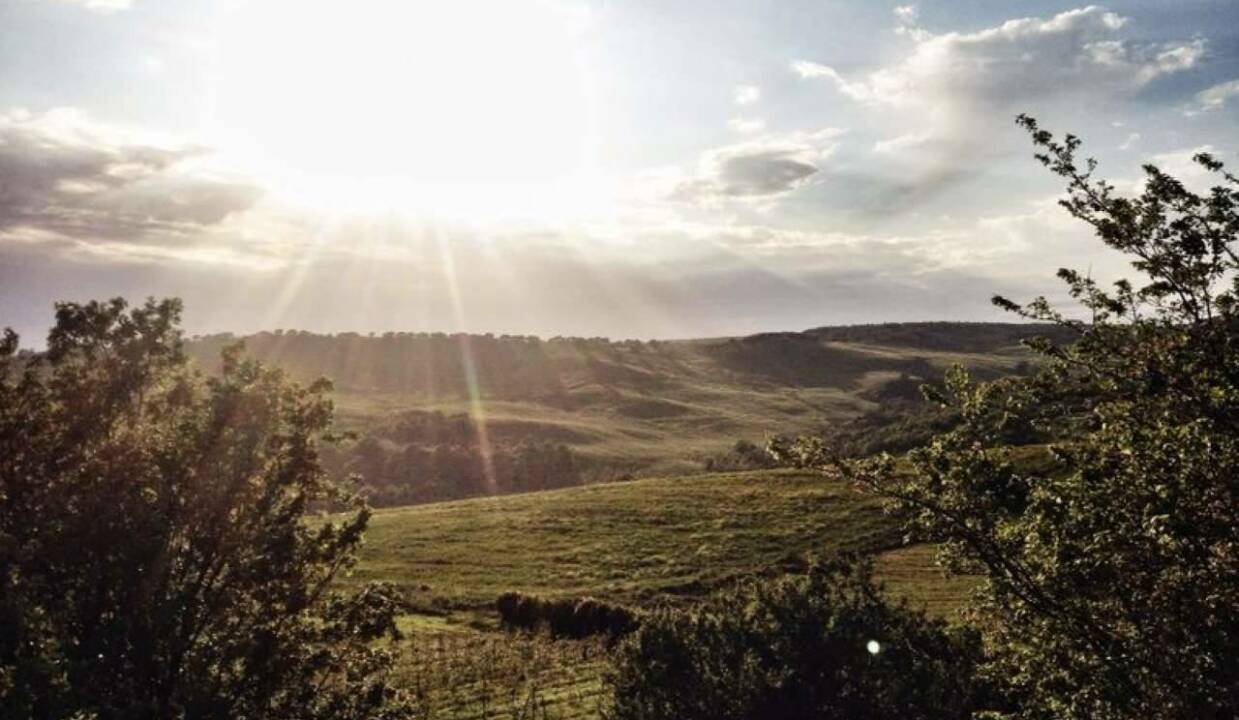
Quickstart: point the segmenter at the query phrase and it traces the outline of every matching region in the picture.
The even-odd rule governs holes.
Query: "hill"
[[[906,547],[895,523],[885,516],[875,499],[858,492],[842,480],[794,470],[769,470],[636,480],[628,482],[379,510],[373,515],[360,559],[347,582],[392,581],[419,607],[437,613],[489,611],[496,596],[510,590],[553,598],[592,596],[636,606],[688,601],[741,578],[803,570],[806,559],[845,551],[873,556],[894,592],[944,614],[957,606],[968,583],[945,582],[925,546]]]
[[[888,582],[889,592],[948,616],[972,586],[969,578],[944,579],[932,562],[932,549],[924,546],[901,547],[901,536],[873,499],[858,493],[843,481],[785,470],[663,478],[382,510],[373,517],[359,564],[347,582],[389,581],[397,584],[417,609],[401,623],[409,635],[406,674],[434,711],[448,717],[523,717],[521,707],[534,692],[552,717],[598,717],[599,675],[605,671],[606,648],[586,641],[552,641],[541,635],[525,636],[499,633],[493,603],[498,594],[511,590],[553,598],[591,597],[641,608],[663,603],[688,604],[723,585],[742,579],[803,571],[807,557],[845,550],[874,555],[879,575]]]
[[[300,331],[280,331],[237,338],[226,334],[195,338],[187,349],[202,367],[214,369],[222,346],[242,338],[251,356],[282,367],[297,379],[331,378],[342,427],[359,432],[363,441],[327,457],[334,471],[361,473],[378,505],[407,504],[643,477],[760,466],[760,458],[737,441],[760,445],[769,434],[825,433],[916,397],[919,383],[936,380],[949,365],[961,363],[985,378],[1023,371],[1030,359],[1019,340],[1043,332],[1062,333],[1046,326],[985,323],[915,323],[820,328],[798,333],[768,333],[745,337],[674,341],[611,341],[606,339],[413,333],[319,335]]]
[[[843,550],[872,553],[900,546],[900,538],[873,499],[858,494],[844,483],[797,472],[783,470],[652,479],[377,511],[371,522],[355,581],[394,581],[427,606],[470,609],[489,606],[498,594],[511,590],[554,597],[594,596],[639,605],[700,595],[732,579],[803,564],[803,555]]]

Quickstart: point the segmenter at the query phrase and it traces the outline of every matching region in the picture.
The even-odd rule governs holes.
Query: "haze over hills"
[[[359,472],[371,486],[389,488],[374,496],[382,504],[400,504],[647,476],[760,466],[759,446],[770,435],[830,432],[896,404],[916,403],[920,383],[935,381],[951,364],[962,364],[977,376],[990,378],[1023,371],[1030,357],[1020,340],[1044,333],[1066,340],[1062,329],[1023,324],[941,322],[830,327],[738,337],[673,341],[610,341],[606,339],[411,333],[321,335],[298,331],[198,337],[188,344],[191,355],[206,369],[216,367],[221,347],[242,338],[250,356],[282,368],[299,381],[325,377],[334,382],[342,427],[361,433],[363,439],[334,458],[336,469]]]

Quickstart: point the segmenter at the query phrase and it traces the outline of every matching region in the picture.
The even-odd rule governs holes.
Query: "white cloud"
[[[838,90],[852,99],[863,102],[874,101],[876,97],[872,89],[866,82],[851,82],[847,80],[832,67],[810,61],[798,60],[791,63],[791,69],[803,79],[811,79],[824,78],[832,81]]]
[[[741,106],[751,105],[759,101],[761,97],[761,91],[759,87],[752,85],[738,85],[733,90],[733,101],[736,105]]]
[[[130,9],[133,4],[133,0],[59,0],[60,2],[80,6],[86,9],[102,13],[109,13]]]
[[[1206,54],[1206,43],[1204,39],[1198,38],[1190,42],[1165,47],[1152,58],[1140,66],[1137,76],[1141,83],[1147,83],[1159,77],[1176,73],[1195,68]]]
[[[1136,143],[1140,141],[1141,137],[1141,133],[1131,132],[1127,137],[1122,144],[1117,147],[1121,150],[1128,150],[1135,146]]]
[[[749,134],[765,130],[766,124],[764,120],[759,118],[732,117],[727,124],[733,130],[740,133]]]
[[[1135,90],[1157,78],[1196,67],[1207,49],[1203,39],[1167,46],[1149,46],[1114,37],[1114,33],[1125,25],[1125,18],[1095,6],[1063,12],[1049,19],[1025,18],[1010,20],[998,26],[974,32],[919,36],[911,54],[902,62],[875,71],[860,79],[847,79],[830,66],[800,59],[792,63],[792,70],[804,78],[826,78],[843,94],[862,103],[902,106],[941,106],[945,103],[1017,104],[1029,98],[1074,91],[1111,93]]]
[[[905,134],[889,139],[876,142],[872,150],[877,153],[888,154],[903,151],[928,144],[934,139],[930,132],[914,132]]]
[[[918,22],[919,13],[918,8],[914,5],[905,5],[895,7],[893,12],[900,25],[914,25]]]
[[[891,198],[924,198],[975,177],[1015,150],[1019,137],[1010,122],[1021,111],[1046,116],[1079,114],[1081,108],[1130,99],[1155,80],[1184,72],[1199,65],[1207,49],[1203,39],[1167,44],[1141,43],[1124,36],[1127,20],[1100,7],[1090,6],[1043,18],[1017,18],[975,32],[920,33],[904,58],[866,72],[846,75],[827,65],[807,60],[795,60],[790,69],[804,79],[823,79],[840,94],[855,101],[887,135],[873,144],[873,153],[890,158],[899,153],[900,167],[892,173],[900,177]],[[895,14],[902,28],[918,18],[910,9]],[[915,156],[904,155],[915,148]]]
[[[1239,98],[1239,78],[1212,86],[1196,94],[1195,98],[1198,104],[1198,109],[1202,111],[1215,111],[1225,107],[1233,98]]]
[[[895,7],[893,11],[896,19],[896,34],[908,37],[915,41],[920,42],[930,39],[932,35],[929,31],[919,26],[919,11],[916,5],[904,5]]]

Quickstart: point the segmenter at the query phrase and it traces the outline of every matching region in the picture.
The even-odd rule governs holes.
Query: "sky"
[[[1014,116],[1028,112],[1050,131],[1076,133],[1120,191],[1139,191],[1142,163],[1152,162],[1194,184],[1208,181],[1189,161],[1201,149],[1239,165],[1239,3],[1234,0],[1136,0],[1092,6],[1069,2],[806,0],[390,0],[0,0],[0,321],[35,346],[47,332],[55,300],[181,296],[189,333],[295,328],[319,332],[448,331],[652,338],[719,336],[865,322],[1007,319],[987,301],[995,292],[1020,300],[1062,294],[1053,272],[1064,265],[1116,278],[1125,266],[1055,204],[1063,184],[1036,163]]]

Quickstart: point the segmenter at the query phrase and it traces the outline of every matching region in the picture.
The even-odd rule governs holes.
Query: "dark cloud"
[[[832,127],[813,132],[799,132],[768,136],[751,141],[713,149],[703,155],[695,176],[677,185],[670,197],[675,200],[695,202],[715,202],[722,199],[762,199],[785,194],[801,186],[809,178],[819,172],[819,164],[835,150],[840,131]]]
[[[742,197],[778,194],[794,188],[798,183],[819,171],[816,166],[800,159],[797,152],[777,149],[727,157],[721,160],[717,178],[721,192],[726,195]]]
[[[47,234],[83,239],[122,240],[134,243],[176,241],[193,236],[207,226],[217,225],[232,214],[250,209],[262,194],[258,187],[246,182],[215,178],[185,169],[186,162],[201,155],[201,150],[190,148],[167,148],[114,141],[92,132],[80,118],[49,115],[38,117],[18,114],[0,117],[0,231],[21,227]]]

